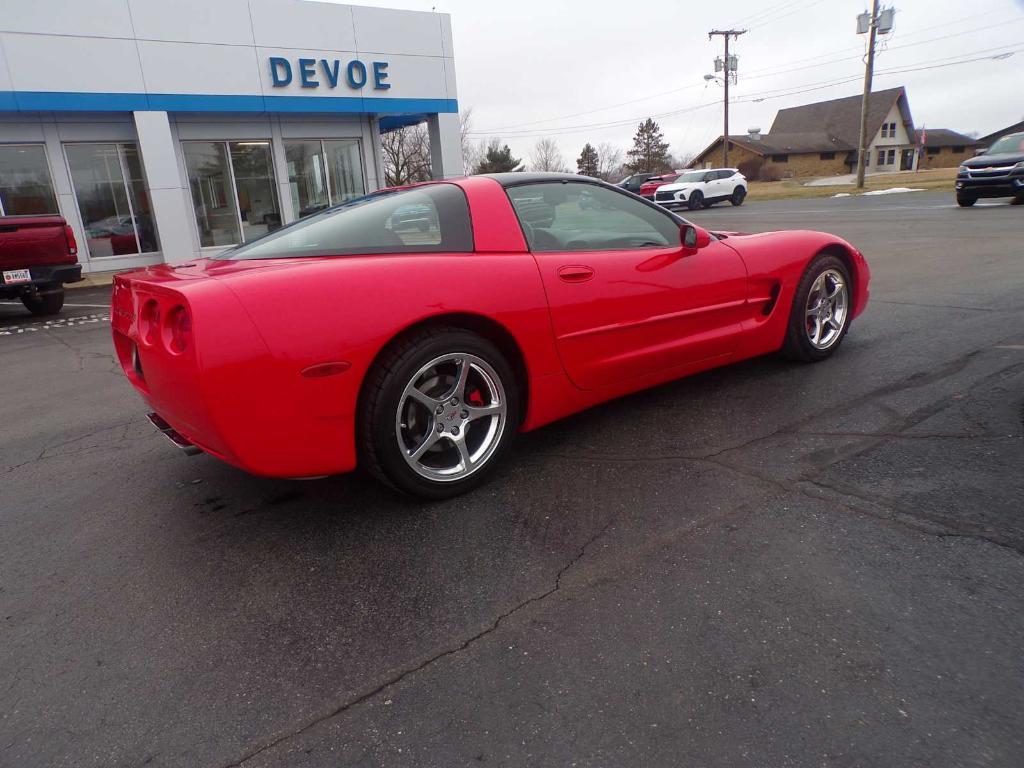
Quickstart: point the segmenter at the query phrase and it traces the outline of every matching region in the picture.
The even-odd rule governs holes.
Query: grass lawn
[[[839,193],[857,194],[856,185],[814,186],[804,186],[805,179],[790,179],[777,182],[748,182],[748,201],[797,198],[831,197]],[[933,190],[947,190],[952,192],[957,169],[955,167],[912,172],[871,175],[866,177],[865,191],[878,190],[899,187]]]

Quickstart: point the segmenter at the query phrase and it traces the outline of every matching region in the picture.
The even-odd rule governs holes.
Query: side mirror
[[[710,244],[711,240],[711,236],[709,232],[704,229],[691,224],[685,224],[682,228],[682,242],[685,249],[692,250],[698,250]]]
[[[976,148],[974,151],[974,155],[977,156],[983,155],[987,152],[987,148]]]

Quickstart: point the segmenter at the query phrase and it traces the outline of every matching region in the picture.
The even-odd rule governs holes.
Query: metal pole
[[[867,116],[872,85],[875,45],[879,12],[879,0],[873,0],[872,11],[869,28],[869,40],[864,82],[858,149],[856,187],[861,190],[864,186],[867,145]]]
[[[729,166],[728,152],[729,148],[729,83],[730,77],[729,66],[729,33],[724,36],[725,45],[724,50],[724,122],[723,145],[723,169]]]
[[[728,167],[729,137],[729,81],[732,73],[729,55],[729,39],[730,35],[738,39],[739,35],[744,34],[746,30],[713,30],[708,33],[710,41],[714,36],[723,36],[725,44],[723,72],[724,78],[724,123],[723,146],[723,167]]]

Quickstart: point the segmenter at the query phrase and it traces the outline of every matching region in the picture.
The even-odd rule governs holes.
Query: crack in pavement
[[[401,670],[373,688],[341,704],[328,713],[316,717],[297,729],[276,738],[233,762],[227,764],[222,768],[238,768],[255,757],[305,732],[319,724],[329,720],[372,698],[409,677],[443,659],[460,653],[497,630],[506,620],[528,607],[543,601],[561,589],[563,576],[585,557],[589,548],[609,530],[615,521],[614,517],[606,522],[602,528],[590,537],[581,545],[573,558],[556,572],[553,587],[530,597],[497,616],[489,626],[455,646],[439,652],[419,663]]]
[[[890,304],[908,306],[943,309],[962,310],[984,312],[995,312],[1016,311],[1020,308],[1015,307],[1003,308],[972,307],[966,306],[937,304],[878,299],[872,296],[872,303]]]
[[[870,495],[860,488],[826,483],[820,480],[807,478],[798,482],[808,484],[830,493],[819,497],[799,487],[794,489],[806,496],[814,498],[826,498],[842,508],[881,520],[889,521],[927,535],[943,538],[960,538],[981,541],[1006,549],[1018,555],[1024,555],[1024,546],[985,532],[980,526],[970,525],[939,515],[929,515],[907,509],[891,499]],[[879,507],[878,511],[848,502],[850,498]]]

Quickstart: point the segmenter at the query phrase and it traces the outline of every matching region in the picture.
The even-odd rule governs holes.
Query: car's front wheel
[[[737,186],[734,190],[732,196],[730,197],[730,201],[733,206],[740,206],[744,201],[746,195],[746,191],[742,186]]]
[[[425,330],[390,347],[368,376],[364,392],[360,425],[361,463],[376,477],[411,495],[440,500],[461,494],[480,484],[500,463],[512,444],[518,425],[519,394],[514,372],[505,357],[491,341],[463,329],[445,327]]]
[[[961,193],[957,193],[956,198],[957,204],[962,207],[971,207],[977,202],[977,198],[967,195]]]
[[[820,254],[811,261],[798,284],[791,307],[787,332],[782,350],[783,354],[791,359],[806,362],[815,362],[826,359],[838,348],[848,330],[851,319],[852,296],[850,275],[843,261],[832,254]]]
[[[702,192],[696,191],[690,195],[688,202],[688,206],[690,210],[696,210],[703,205],[704,198]]]

